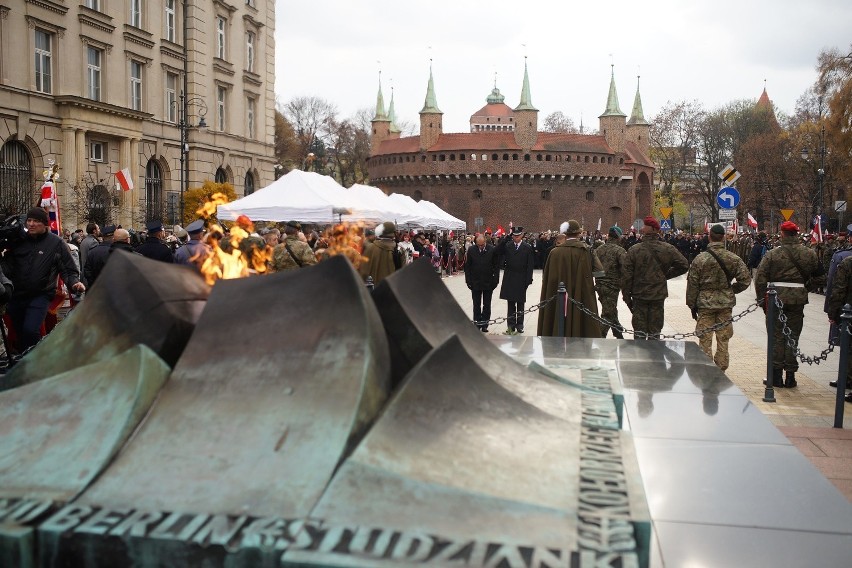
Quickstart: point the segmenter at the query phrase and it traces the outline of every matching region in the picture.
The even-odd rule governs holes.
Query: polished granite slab
[[[631,434],[654,528],[649,565],[661,567],[708,566],[852,566],[852,506],[696,345],[692,342],[488,336],[500,350],[526,365],[533,363],[552,370],[577,369],[607,369],[615,372],[623,392],[623,428]]]

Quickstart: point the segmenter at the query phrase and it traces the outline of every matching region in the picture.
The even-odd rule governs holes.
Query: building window
[[[217,97],[216,101],[217,109],[217,129],[220,131],[225,131],[226,127],[226,91],[225,87],[217,86]]]
[[[537,161],[542,161],[542,156],[541,154],[537,154],[536,157]]]
[[[166,111],[165,115],[168,122],[175,123],[177,122],[177,95],[178,75],[174,73],[167,73],[166,74]]]
[[[513,154],[512,156],[512,160],[515,161],[519,160],[518,159],[518,154]]]
[[[101,100],[101,74],[102,56],[103,54],[101,50],[93,47],[87,47],[87,76],[88,98],[97,101]]]
[[[92,162],[104,162],[105,150],[105,144],[102,142],[90,142],[90,148],[89,157]]]
[[[146,220],[161,220],[163,216],[162,189],[162,174],[160,166],[154,159],[150,159],[146,167],[146,176],[145,180],[146,194]]]
[[[217,17],[216,24],[217,52],[216,50],[217,57],[224,60],[226,52],[226,43],[225,45],[226,38],[225,34],[226,24],[225,18],[221,17]]]
[[[130,0],[130,25],[137,28],[142,28],[142,0]]]
[[[255,48],[255,34],[252,32],[246,32],[246,69],[250,72],[254,72]]]
[[[597,163],[598,161],[597,156],[593,156],[593,163]]]
[[[142,110],[142,70],[143,64],[137,61],[130,60],[130,83],[131,107],[133,110],[140,111]]]
[[[245,196],[252,194],[255,190],[254,179],[251,172],[247,172],[245,177],[244,194]]]
[[[171,42],[176,42],[176,17],[175,0],[165,0],[165,38]]]
[[[487,161],[487,156],[486,154],[482,154],[481,156],[481,160],[483,161]]]
[[[85,0],[85,4],[84,2],[85,7],[89,8],[93,10],[100,11],[101,9],[101,0]]]
[[[44,93],[51,93],[52,89],[51,85],[52,49],[51,43],[52,35],[42,30],[36,29],[35,32],[35,90]]]
[[[214,179],[215,183],[227,183],[227,175],[225,171],[221,166],[216,170]]]
[[[493,161],[497,161],[498,159],[498,154],[494,153],[496,154],[492,154],[491,159]]]
[[[31,158],[24,144],[16,140],[9,140],[0,147],[0,214],[5,216],[19,213],[28,209],[37,197],[35,191],[37,187],[34,183]]]
[[[459,160],[463,161],[466,160],[466,154],[462,153],[460,154],[459,155]]]
[[[585,197],[587,201],[594,201],[594,192],[592,191],[587,191]]]
[[[256,99],[249,97],[247,100],[247,137],[253,139],[255,138],[255,125],[256,103]]]

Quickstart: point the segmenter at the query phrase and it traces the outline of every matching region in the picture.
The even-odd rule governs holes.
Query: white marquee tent
[[[342,220],[376,223],[392,220],[401,227],[439,229],[465,229],[465,224],[428,201],[417,202],[407,196],[398,194],[386,195],[378,188],[357,184],[346,190],[330,177],[311,172],[294,170],[252,194],[217,208],[218,219],[232,221],[244,214],[254,221],[285,222],[291,220],[320,225],[330,224]]]

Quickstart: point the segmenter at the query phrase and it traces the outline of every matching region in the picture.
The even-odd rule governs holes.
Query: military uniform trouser
[[[619,323],[617,306],[619,294],[618,288],[612,288],[605,286],[599,286],[598,298],[601,304],[601,318],[604,320],[613,324],[612,326],[601,324],[601,337],[605,338],[610,328],[611,327],[619,331],[623,331],[623,326]]]
[[[648,335],[647,339],[658,339],[664,323],[664,299],[658,300],[648,300],[634,299],[632,310],[632,325],[635,331],[646,332]],[[646,339],[646,337],[636,335],[634,339]]]
[[[730,338],[734,335],[733,324],[729,324],[713,332],[706,333],[699,336],[699,344],[701,348],[715,363],[722,371],[726,370],[729,365],[729,352],[728,347]],[[696,324],[696,332],[701,330],[723,322],[730,321],[732,314],[732,308],[722,308],[720,309],[699,309]],[[716,342],[717,343],[715,357],[712,351],[712,340],[715,332]]]
[[[786,336],[783,333],[783,326],[781,322],[776,319],[774,331],[773,350],[773,368],[789,371],[794,371],[798,370],[798,362],[796,355],[795,348],[788,345]],[[798,341],[803,327],[804,309],[804,305],[789,304],[785,304],[783,310],[787,318],[786,326],[791,330],[790,338],[798,345]],[[777,316],[778,310],[775,311]]]

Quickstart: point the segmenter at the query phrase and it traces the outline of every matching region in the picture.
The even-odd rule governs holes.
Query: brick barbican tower
[[[616,153],[623,153],[625,145],[625,138],[626,116],[620,109],[618,99],[614,76],[614,66],[612,66],[612,72],[606,108],[603,114],[599,116],[599,124],[600,134],[604,136],[608,145]]]
[[[639,87],[639,76],[637,76],[637,88],[630,118],[627,122],[625,136],[626,140],[635,143],[644,154],[650,155],[650,126],[644,117]]]
[[[514,131],[516,143],[522,148],[525,153],[530,151],[536,143],[538,135],[537,125],[538,111],[531,103],[530,87],[526,59],[525,60],[524,75],[520,103],[514,110],[515,127]]]
[[[430,64],[430,73],[427,88],[427,92],[423,109],[420,112],[420,150],[424,151],[433,146],[438,140],[442,132],[442,118],[443,114],[437,106],[431,63]]]
[[[375,114],[371,122],[372,127],[371,146],[371,152],[376,152],[381,142],[391,138],[391,126],[393,122],[386,113],[381,85],[381,72],[379,75],[379,86],[378,90]]]

